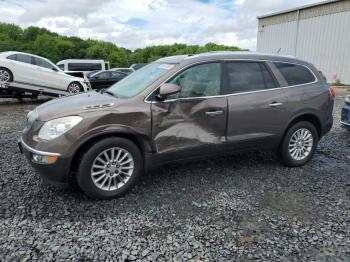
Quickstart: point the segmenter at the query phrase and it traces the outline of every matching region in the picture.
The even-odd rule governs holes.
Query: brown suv
[[[328,132],[332,125],[333,94],[326,83],[322,74],[312,64],[290,57],[244,52],[214,52],[191,56],[177,56],[160,59],[142,68],[106,90],[99,93],[94,91],[53,100],[38,107],[28,114],[26,127],[19,142],[20,149],[26,156],[31,165],[47,180],[53,183],[66,183],[73,174],[82,190],[91,197],[105,199],[119,196],[133,187],[142,173],[153,167],[169,162],[196,158],[249,149],[277,149],[282,162],[288,166],[299,166],[305,164],[312,156],[320,138]]]

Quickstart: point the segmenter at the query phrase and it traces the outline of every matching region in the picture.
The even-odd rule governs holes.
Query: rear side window
[[[286,63],[274,62],[274,65],[278,68],[280,72],[287,82],[289,86],[297,85],[310,83],[315,81],[315,77],[307,67],[299,65]]]
[[[99,63],[68,63],[68,71],[93,71],[102,70],[102,65]]]
[[[258,62],[229,62],[225,64],[225,74],[226,78],[225,89],[225,93],[229,94],[234,93],[262,90],[275,88],[277,87],[276,82],[274,78],[269,71],[264,63]]]
[[[32,60],[32,57],[28,55],[22,54],[16,54],[16,56],[15,60],[21,62],[31,64]]]

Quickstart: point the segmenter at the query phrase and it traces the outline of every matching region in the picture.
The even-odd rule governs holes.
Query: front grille
[[[350,113],[348,109],[346,108],[342,108],[341,115],[341,121],[348,122],[346,121],[350,121],[349,113]]]

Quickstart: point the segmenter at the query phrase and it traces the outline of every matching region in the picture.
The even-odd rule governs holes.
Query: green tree
[[[203,52],[224,50],[229,51],[237,51],[242,49],[235,46],[230,46],[220,45],[213,43],[208,43],[204,46],[194,45],[189,45],[178,43],[167,45],[150,46],[137,49],[133,51],[119,47],[115,44],[110,42],[90,39],[85,40],[78,37],[73,37],[61,36],[46,29],[32,26],[23,30],[20,27],[13,24],[0,23],[0,52],[5,51],[14,50],[26,52],[39,55],[47,58],[55,62],[61,60],[70,58],[85,59],[103,59],[109,61],[112,67],[124,67],[129,66],[134,63],[148,63],[156,60],[162,57],[169,56],[187,54],[197,54]]]

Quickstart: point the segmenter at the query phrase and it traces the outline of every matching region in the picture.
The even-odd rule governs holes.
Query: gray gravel
[[[335,124],[331,132],[323,138],[312,161],[302,168],[287,168],[280,165],[272,154],[260,152],[230,156],[198,162],[167,166],[144,176],[139,185],[129,194],[122,198],[110,201],[92,201],[76,189],[58,189],[44,184],[19,153],[17,147],[17,140],[23,127],[25,114],[37,105],[32,103],[0,105],[0,165],[1,169],[0,184],[0,261],[54,260],[95,261],[148,261],[201,261],[254,260],[267,261],[350,261],[350,133],[339,126],[340,108],[344,99],[343,95],[336,99]]]

